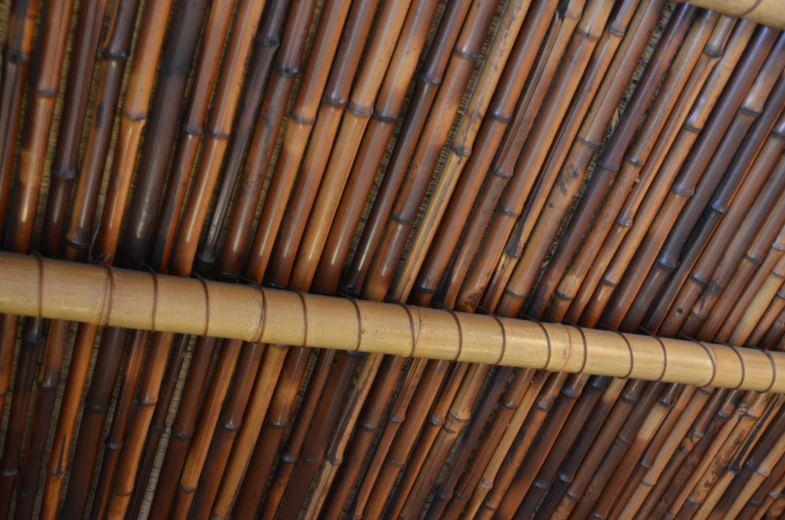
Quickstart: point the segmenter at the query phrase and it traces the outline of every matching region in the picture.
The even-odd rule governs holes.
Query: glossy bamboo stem
[[[775,392],[785,390],[785,379],[772,369],[785,363],[785,355],[724,346],[663,339],[662,343],[650,337],[626,335],[630,345],[618,334],[600,331],[557,325],[546,325],[547,337],[537,324],[483,315],[454,314],[444,311],[340,299],[187,279],[55,261],[3,253],[0,257],[1,311],[26,315],[140,329],[204,335],[347,350],[379,352],[418,357],[479,362],[574,372],[584,372],[707,386],[725,386]]]

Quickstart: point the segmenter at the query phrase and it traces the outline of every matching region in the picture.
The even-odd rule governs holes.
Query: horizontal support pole
[[[726,15],[737,18],[746,18],[759,23],[778,29],[785,29],[785,2],[782,0],[675,0],[681,2],[687,2],[700,7],[713,10]]]
[[[0,252],[0,313],[74,321],[116,327],[240,339],[247,341],[492,364],[619,377],[781,393],[785,392],[785,354],[721,345],[579,328],[562,324],[550,324],[402,305],[320,296],[242,284],[229,284],[93,265],[79,264]]]

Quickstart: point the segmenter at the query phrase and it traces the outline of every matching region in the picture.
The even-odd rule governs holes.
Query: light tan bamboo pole
[[[778,29],[785,29],[785,3],[781,0],[675,0],[681,2],[688,2],[697,6],[709,9],[737,18],[746,18],[762,24],[770,26]]]
[[[528,321],[313,295],[235,284],[218,283],[91,265],[79,264],[0,252],[0,312],[137,329],[241,339],[251,341],[501,365],[709,386],[735,388],[785,394],[785,354],[720,345],[615,333],[558,324],[539,325]]]

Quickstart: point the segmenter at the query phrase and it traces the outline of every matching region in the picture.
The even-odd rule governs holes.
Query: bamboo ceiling
[[[785,402],[778,371],[785,346],[785,46],[783,6],[775,1],[699,1],[731,15],[663,0],[1,0],[0,5],[0,223],[3,266],[34,265],[0,287],[40,292],[0,320],[0,518],[421,518],[780,518],[785,512]],[[61,301],[91,300],[88,272],[111,276],[134,269],[159,290],[172,285],[163,275],[192,277],[208,298],[212,279],[279,300],[278,336],[223,336],[274,341],[304,337],[296,346],[181,334],[155,328],[156,307],[135,309],[153,317],[147,331],[69,321],[44,312],[44,291],[80,287]],[[375,311],[374,332],[418,315],[420,330],[449,322],[461,340],[453,361],[317,348],[306,337],[358,341],[368,332],[361,323],[341,328],[368,309]],[[462,360],[460,345],[478,339],[478,323],[501,326],[502,355]],[[633,364],[634,354],[661,344],[681,378],[667,378],[668,356],[659,361],[660,378]],[[49,276],[44,258],[93,265],[76,280]],[[585,372],[589,352],[628,352],[623,366]],[[520,368],[494,364],[505,356],[543,355],[545,342],[549,358]],[[538,343],[515,350],[514,330],[536,331]],[[305,301],[321,309],[322,329],[309,330]],[[209,334],[210,303],[197,329]],[[231,321],[229,303],[212,314]],[[302,315],[281,304],[302,301]]]

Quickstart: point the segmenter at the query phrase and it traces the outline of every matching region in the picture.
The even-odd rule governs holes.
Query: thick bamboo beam
[[[785,29],[785,2],[782,0],[676,0],[683,2],[687,1],[697,6],[713,10],[723,14],[738,18],[746,18],[765,25],[779,29]]]
[[[785,354],[711,344],[642,336],[481,315],[304,294],[249,285],[220,283],[113,268],[103,265],[86,265],[0,252],[0,312],[128,328],[233,338],[249,341],[483,363],[679,383],[785,393]]]

